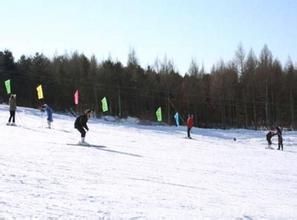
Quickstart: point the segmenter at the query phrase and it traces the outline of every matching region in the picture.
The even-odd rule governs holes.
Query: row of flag
[[[43,93],[42,85],[39,85],[36,87],[38,99],[42,99],[44,98]],[[11,94],[11,80],[9,79],[4,82],[7,94]]]
[[[103,112],[107,112],[108,110],[108,105],[106,97],[104,97],[101,101],[102,110]],[[79,104],[79,90],[76,90],[74,94],[74,104],[77,105]]]
[[[156,117],[158,122],[162,122],[162,109],[160,106],[156,111]],[[179,120],[180,122],[180,116],[178,112],[176,112],[174,116],[175,122],[176,122],[176,126],[179,126],[180,125]]]
[[[108,102],[106,97],[105,97],[101,99],[101,103],[102,109],[103,112],[107,112],[109,108],[108,107]],[[39,100],[44,98],[42,85],[41,84],[36,87],[37,92],[37,96]],[[160,107],[155,111],[156,117],[158,122],[162,122],[162,108]],[[11,94],[11,80],[9,79],[4,82],[7,94]],[[74,94],[74,104],[77,105],[79,104],[79,90],[76,90]],[[179,116],[177,112],[174,116],[176,123],[177,127],[179,124]]]
[[[43,90],[43,88],[41,84],[36,87],[37,95],[37,96],[39,100],[44,99]],[[105,97],[101,100],[102,106],[103,113],[108,111],[108,105],[106,97]],[[9,79],[4,82],[7,94],[11,94],[11,80]],[[74,104],[77,105],[79,104],[79,90],[76,90],[74,94]]]

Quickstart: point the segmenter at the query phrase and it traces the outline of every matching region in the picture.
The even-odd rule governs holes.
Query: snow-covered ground
[[[17,127],[6,126],[9,114],[7,105],[0,105],[0,132],[1,136],[0,155],[0,219],[148,219],[289,219],[297,219],[297,132],[284,132],[284,152],[266,149],[265,131],[235,130],[193,129],[193,140],[186,139],[186,127],[144,126],[129,122],[109,122],[102,120],[90,119],[86,140],[97,147],[85,147],[73,145],[79,141],[79,134],[73,127],[74,117],[54,114],[53,129],[46,129],[46,117],[40,111],[26,108],[18,108],[16,116]],[[274,148],[277,141],[274,137]],[[232,141],[235,136],[238,141]]]

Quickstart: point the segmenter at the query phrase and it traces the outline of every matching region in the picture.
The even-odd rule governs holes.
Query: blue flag
[[[176,126],[177,126],[181,125],[179,123],[179,114],[177,111],[174,116],[176,124]]]

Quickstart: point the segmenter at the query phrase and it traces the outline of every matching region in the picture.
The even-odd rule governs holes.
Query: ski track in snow
[[[297,219],[297,213],[297,138],[297,132],[284,132],[284,152],[266,149],[265,131],[253,131],[241,129],[222,130],[193,128],[193,140],[185,139],[186,127],[152,126],[145,126],[129,123],[113,123],[102,120],[90,119],[86,141],[97,146],[92,147],[70,146],[78,142],[79,134],[73,127],[74,117],[54,114],[53,129],[46,129],[46,116],[37,110],[19,107],[16,116],[17,127],[5,126],[9,115],[6,105],[0,105],[0,130],[2,139],[0,149],[0,219],[173,219],[234,219],[238,220],[265,219]],[[278,139],[273,138],[274,148]],[[232,141],[234,136],[238,141]]]

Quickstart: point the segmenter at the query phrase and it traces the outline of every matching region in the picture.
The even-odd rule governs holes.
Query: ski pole
[[[21,126],[25,126],[21,116],[20,115],[16,109],[16,115],[20,122],[20,124]]]
[[[41,128],[45,127],[43,126],[44,124],[43,115],[44,117],[44,111],[41,111],[41,115],[40,113],[41,119]]]

